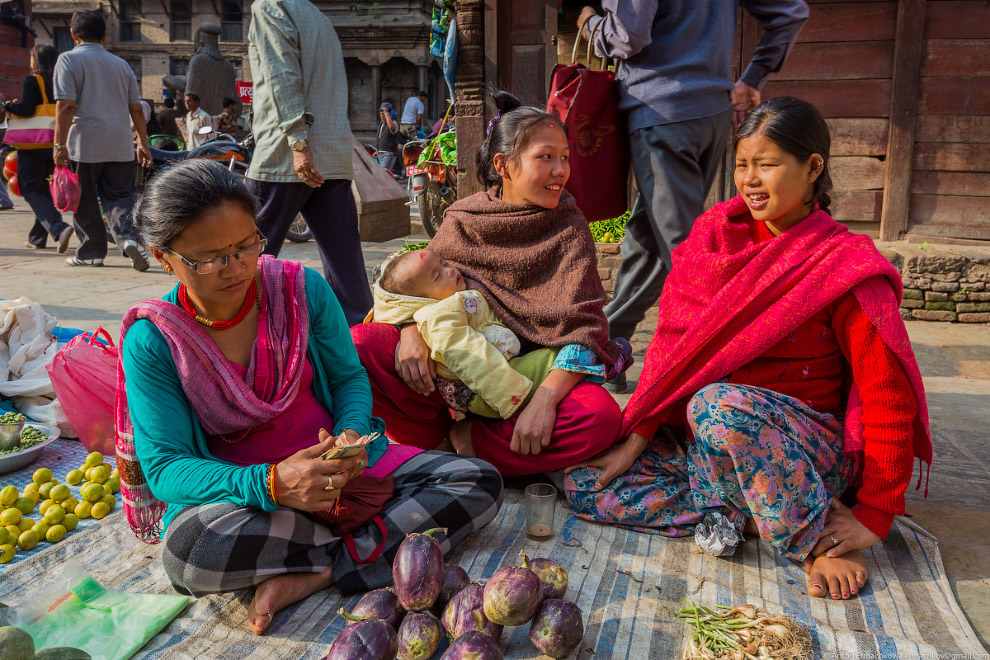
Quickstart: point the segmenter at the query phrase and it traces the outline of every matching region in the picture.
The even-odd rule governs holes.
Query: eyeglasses
[[[184,257],[170,248],[166,250],[180,258],[182,262],[199,274],[208,274],[214,271],[219,270],[227,266],[231,257],[239,261],[254,259],[259,256],[267,244],[267,238],[262,236],[260,240],[247,246],[243,247],[232,253],[198,261],[192,261]]]

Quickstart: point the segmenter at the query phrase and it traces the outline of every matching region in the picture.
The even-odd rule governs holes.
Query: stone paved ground
[[[930,483],[930,495],[926,501],[918,490],[908,491],[908,509],[914,520],[939,538],[943,561],[961,604],[986,646],[990,640],[990,554],[986,546],[990,533],[990,434],[986,433],[990,417],[990,326],[912,321],[906,323],[924,376],[935,437],[936,460]],[[69,268],[54,250],[35,251],[22,247],[32,219],[23,200],[15,198],[16,210],[0,213],[0,298],[26,296],[40,303],[65,326],[91,330],[102,324],[116,337],[120,319],[132,302],[164,294],[175,282],[156,266],[146,273],[133,272],[127,259],[112,251],[104,268]],[[640,327],[633,340],[638,360],[629,373],[631,386],[638,377],[644,352],[656,321],[655,311]],[[321,266],[314,242],[299,245],[287,244],[281,255],[320,270]],[[367,270],[403,243],[402,239],[378,244],[363,244]],[[418,234],[405,240],[426,241],[426,234]],[[628,395],[617,397],[623,404]]]

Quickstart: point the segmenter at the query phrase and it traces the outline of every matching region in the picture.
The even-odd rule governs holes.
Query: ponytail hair
[[[489,122],[486,132],[486,137],[479,148],[477,156],[477,175],[479,180],[486,188],[500,185],[502,180],[494,165],[494,156],[498,153],[503,153],[507,161],[516,161],[529,142],[529,129],[545,121],[553,121],[563,129],[566,135],[566,127],[556,117],[538,108],[531,106],[523,106],[517,97],[506,91],[491,88],[490,93],[496,109],[496,116]]]
[[[832,187],[829,167],[830,149],[830,136],[828,126],[819,110],[807,101],[787,96],[770,98],[757,107],[748,117],[737,131],[735,141],[736,145],[741,139],[760,133],[800,161],[807,161],[815,152],[823,158],[822,171],[813,184],[813,202],[817,202],[822,211],[829,213],[831,200],[829,193]]]

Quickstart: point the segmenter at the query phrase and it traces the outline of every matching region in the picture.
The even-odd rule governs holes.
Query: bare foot
[[[466,419],[457,422],[452,426],[449,435],[449,439],[454,451],[458,454],[466,456],[474,457],[475,453],[473,449],[471,429],[472,431],[472,421]]]
[[[824,597],[830,593],[832,599],[847,599],[857,594],[860,589],[867,583],[868,573],[862,553],[858,550],[851,550],[838,557],[830,558],[823,554],[817,557],[809,555],[804,561],[804,569],[809,575],[809,595],[816,597]]]
[[[332,566],[324,571],[319,573],[289,573],[274,577],[258,585],[254,598],[248,608],[248,628],[256,635],[261,635],[272,621],[268,613],[272,614],[318,591],[333,586]]]

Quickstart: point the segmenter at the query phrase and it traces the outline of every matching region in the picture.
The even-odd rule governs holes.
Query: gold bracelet
[[[267,489],[269,496],[273,503],[277,506],[279,505],[275,492],[275,474],[276,464],[271,464],[268,469],[266,481],[267,483]]]

